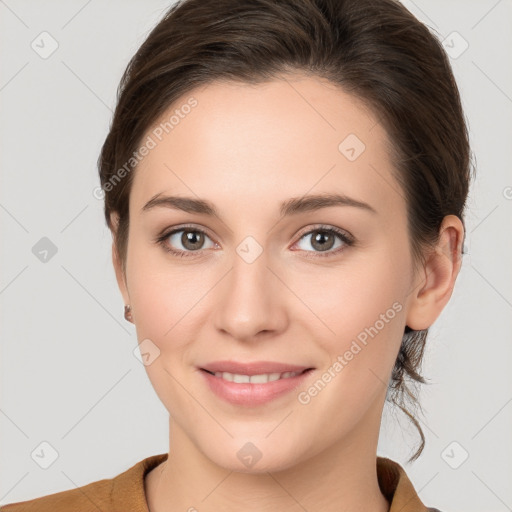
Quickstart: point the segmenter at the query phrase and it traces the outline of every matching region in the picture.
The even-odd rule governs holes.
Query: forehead
[[[386,132],[364,102],[326,81],[316,77],[289,75],[279,79],[255,85],[231,82],[216,82],[194,89],[173,103],[146,133],[144,140],[151,137],[154,146],[136,168],[130,202],[138,211],[148,199],[158,193],[172,193],[231,202],[239,200],[240,207],[259,201],[260,205],[278,203],[290,196],[302,195],[310,192],[340,192],[373,203],[376,208],[391,201],[403,210],[401,192],[393,177],[387,147],[389,143]]]

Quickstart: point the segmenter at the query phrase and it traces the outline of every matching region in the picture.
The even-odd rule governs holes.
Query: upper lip
[[[257,361],[244,363],[233,361],[215,361],[202,366],[200,368],[213,373],[220,372],[227,372],[231,373],[251,376],[256,375],[273,373],[300,372],[313,368],[309,366],[301,366],[285,363],[265,361]]]

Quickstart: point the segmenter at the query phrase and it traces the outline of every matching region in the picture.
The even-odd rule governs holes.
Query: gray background
[[[1,258],[0,265],[1,377],[1,439],[0,504],[24,500],[113,477],[149,455],[167,452],[167,413],[150,386],[144,367],[132,353],[137,346],[134,326],[123,320],[123,305],[111,264],[111,236],[104,223],[101,202],[92,195],[98,184],[96,161],[111,118],[117,85],[125,65],[170,3],[165,1],[48,1],[0,0],[0,141],[1,182],[0,191]],[[512,511],[512,345],[511,341],[512,307],[512,192],[511,153],[512,76],[510,53],[512,46],[512,0],[405,1],[404,5],[451,45],[453,69],[461,91],[477,165],[477,178],[472,188],[466,220],[468,231],[463,267],[450,302],[432,328],[423,371],[433,384],[422,387],[421,400],[425,416],[420,418],[427,442],[423,456],[410,466],[405,462],[419,438],[403,415],[385,408],[378,453],[402,463],[424,503],[448,511]],[[46,236],[58,249],[41,260],[40,239]],[[59,45],[53,54],[42,59],[41,52],[50,50],[52,41],[42,33],[46,30]],[[47,469],[40,467],[51,462],[52,449],[40,443],[48,442],[59,455]]]

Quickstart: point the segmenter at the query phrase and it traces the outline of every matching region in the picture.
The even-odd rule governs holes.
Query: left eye
[[[334,252],[342,246],[345,245],[349,246],[352,244],[352,240],[345,234],[333,229],[321,228],[317,228],[317,229],[310,231],[302,236],[298,244],[300,249],[310,252],[325,252],[329,251]],[[307,241],[309,238],[309,242],[305,243],[306,247],[300,245],[300,241]],[[307,248],[308,245],[313,248],[313,251]],[[336,239],[338,239],[338,245],[336,245]],[[334,249],[334,251],[330,250]]]

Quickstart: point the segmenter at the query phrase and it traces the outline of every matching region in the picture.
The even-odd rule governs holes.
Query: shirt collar
[[[429,509],[422,503],[411,482],[402,466],[396,462],[388,458],[382,457],[377,457],[377,473],[379,485],[382,493],[390,503],[390,508],[389,512],[428,512]]]
[[[390,504],[390,512],[425,512],[429,510],[421,501],[406,473],[400,464],[388,458],[382,457],[377,457],[377,476],[380,489]],[[129,469],[114,478],[111,493],[112,504],[123,503],[130,503],[130,510],[134,512],[148,512],[144,483],[144,478],[147,473],[167,459],[168,453],[151,456],[137,463]]]

